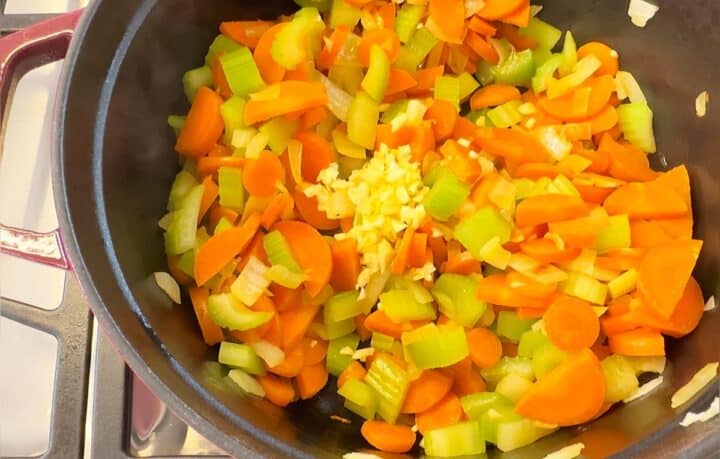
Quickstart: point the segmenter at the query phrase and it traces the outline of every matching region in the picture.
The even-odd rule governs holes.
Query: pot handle
[[[5,126],[4,116],[8,113],[7,108],[11,90],[19,75],[17,70],[26,62],[42,60],[42,63],[61,59],[65,56],[74,30],[84,10],[80,9],[36,24],[0,39],[0,126]],[[64,269],[72,269],[63,247],[59,229],[45,234],[6,226],[0,223],[0,253],[5,254]]]

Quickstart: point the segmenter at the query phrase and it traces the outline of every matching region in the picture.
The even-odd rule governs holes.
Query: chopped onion
[[[706,116],[707,112],[707,106],[710,99],[708,91],[703,91],[698,95],[696,99],[695,104],[696,115],[701,118]]]
[[[633,24],[639,27],[645,27],[650,19],[652,19],[659,10],[659,7],[644,0],[630,0],[628,10],[628,14]]]
[[[485,4],[485,0],[465,0],[464,3],[465,13],[465,17],[468,18],[472,16],[484,8]]]
[[[265,391],[256,379],[241,369],[232,369],[228,374],[229,378],[246,393],[260,397],[265,397]]]
[[[649,381],[641,386],[632,394],[623,400],[624,403],[628,403],[635,400],[643,397],[653,391],[663,383],[664,379],[662,375]]]
[[[246,146],[245,157],[249,159],[253,159],[257,158],[260,154],[267,146],[270,139],[267,133],[259,132],[253,136]]]
[[[706,365],[695,374],[688,383],[676,391],[671,400],[671,407],[675,408],[687,402],[702,390],[717,374],[719,363],[717,362],[711,362]]]
[[[262,340],[251,344],[251,346],[259,357],[266,362],[269,368],[272,368],[277,366],[284,361],[285,355],[282,349],[267,341]]]
[[[716,308],[716,304],[714,296],[711,296],[706,303],[704,309],[704,311],[710,311],[715,309]]]
[[[180,288],[177,282],[169,273],[165,272],[156,272],[153,274],[156,283],[161,290],[176,304],[181,304],[181,297]]]
[[[573,459],[580,456],[581,452],[585,446],[583,443],[577,443],[565,447],[560,449],[545,456],[544,459]]]
[[[628,97],[632,103],[641,102],[646,103],[647,100],[639,84],[635,78],[630,72],[622,71],[618,71],[616,75],[616,91],[619,99],[623,100]]]
[[[358,360],[362,362],[364,362],[375,353],[375,349],[371,347],[367,348],[363,348],[358,350],[353,353],[352,358],[354,360]]]
[[[698,413],[689,412],[685,416],[680,422],[680,426],[687,427],[697,422],[705,422],[720,414],[720,397],[715,397],[712,402],[710,406],[705,411]]]
[[[325,86],[328,98],[328,102],[327,107],[337,118],[343,121],[347,121],[349,107],[353,100],[352,96],[343,90],[322,74],[319,76],[321,81]]]

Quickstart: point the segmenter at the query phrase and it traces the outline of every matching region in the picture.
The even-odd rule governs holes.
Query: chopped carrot
[[[526,0],[485,0],[484,7],[476,14],[481,18],[489,20],[497,20],[509,15],[523,6],[524,3],[530,3]]]
[[[317,181],[317,177],[320,171],[328,167],[336,159],[332,145],[328,141],[318,134],[312,131],[302,131],[295,134],[295,139],[301,142],[303,147],[302,162],[302,175],[305,180],[314,183]]]
[[[278,183],[282,183],[285,176],[285,172],[279,157],[270,151],[265,150],[260,153],[258,157],[253,159],[247,159],[243,172],[242,178],[245,189],[252,195],[260,197],[268,197],[274,194],[277,190]]]
[[[381,310],[376,310],[369,314],[365,320],[364,324],[366,328],[373,332],[377,332],[399,339],[404,331],[405,331],[403,326],[394,322]]]
[[[181,256],[167,256],[167,260],[168,270],[171,275],[180,285],[184,286],[188,286],[194,283],[193,278],[189,276],[178,268],[178,262]]]
[[[654,220],[657,224],[661,226],[666,233],[675,239],[682,240],[687,240],[692,239],[693,231],[693,219],[692,215],[689,211],[687,216],[683,217],[668,219],[658,219]]]
[[[256,47],[262,35],[273,25],[270,21],[238,21],[222,22],[220,25],[220,32],[224,35],[239,43],[252,49]]]
[[[670,188],[679,194],[690,207],[691,197],[690,182],[688,172],[685,166],[681,165],[659,175],[656,180],[659,185]]]
[[[293,349],[300,342],[307,331],[310,325],[320,309],[320,305],[303,305],[282,312],[279,314],[283,332],[283,342],[282,346],[284,350]]]
[[[416,439],[416,435],[409,426],[395,424],[391,424],[381,421],[371,420],[367,420],[363,422],[361,429],[361,434],[369,444],[381,451],[392,453],[404,453],[410,451],[415,443]]]
[[[218,57],[213,60],[211,64],[211,68],[213,84],[218,90],[220,95],[223,99],[227,99],[232,97],[233,93],[230,87],[222,67],[219,57]]]
[[[399,240],[397,249],[391,267],[391,272],[394,274],[399,275],[403,273],[407,266],[409,252],[414,234],[414,229],[408,228],[403,234],[401,239]]]
[[[489,368],[493,366],[499,361],[502,356],[502,345],[496,334],[489,330],[484,328],[476,328],[469,330],[466,334],[472,360],[479,368]]]
[[[212,177],[206,176],[203,180],[203,194],[200,208],[199,219],[202,219],[215,201],[218,196],[218,187]]]
[[[425,264],[427,252],[427,240],[428,238],[427,234],[415,232],[412,237],[408,251],[407,266],[413,268],[420,268]]]
[[[488,37],[493,37],[497,32],[497,28],[488,22],[482,19],[476,15],[473,15],[470,19],[468,23],[468,28],[473,31],[481,35]]]
[[[209,289],[202,287],[190,287],[188,290],[200,329],[204,340],[207,345],[212,346],[220,342],[224,339],[224,335],[222,329],[212,321],[209,315],[207,303],[209,295]]]
[[[197,171],[200,176],[204,177],[215,173],[222,167],[227,167],[240,168],[244,167],[246,161],[245,158],[230,156],[206,156],[198,159],[197,164]]]
[[[591,127],[591,135],[597,135],[611,131],[617,124],[619,119],[618,117],[616,108],[609,103],[604,109],[590,119],[589,120]]]
[[[588,302],[573,297],[563,296],[551,304],[543,316],[545,327],[548,337],[558,348],[568,351],[574,351],[592,346],[598,338],[600,329],[598,317]]]
[[[516,214],[516,224],[521,227],[538,225],[544,223],[566,220],[583,217],[589,214],[588,206],[578,197],[569,195],[553,194],[537,196],[528,197],[517,205]]]
[[[534,298],[543,299],[549,298],[555,294],[557,289],[557,283],[541,283],[532,279],[529,277],[516,271],[509,271],[506,277],[509,287],[523,295]]]
[[[519,100],[521,97],[520,91],[514,86],[495,83],[481,88],[476,91],[471,98],[470,103],[472,110],[479,110],[483,108],[492,107],[514,100]]]
[[[628,214],[631,219],[677,218],[685,216],[688,212],[688,205],[680,195],[673,190],[662,185],[656,181],[640,183],[629,183],[615,190],[604,202],[604,206],[610,215]]]
[[[272,45],[279,32],[285,28],[288,24],[281,22],[269,28],[260,38],[255,48],[253,56],[259,71],[264,81],[268,84],[273,84],[282,81],[286,72],[285,68],[276,62],[272,55]]]
[[[574,185],[580,194],[581,198],[586,202],[590,204],[596,204],[601,205],[610,194],[612,194],[613,190],[612,188],[605,188],[582,184],[574,183]]]
[[[390,74],[387,88],[385,94],[386,97],[400,94],[417,86],[418,82],[411,74],[401,69],[391,68]]]
[[[534,180],[544,177],[554,178],[561,173],[557,165],[543,162],[539,162],[537,163],[533,162],[531,163],[525,163],[518,166],[512,174],[514,178],[528,178]]]
[[[299,214],[305,222],[320,230],[333,230],[338,228],[340,222],[335,219],[329,219],[324,211],[318,210],[318,202],[316,197],[308,197],[297,187],[293,193],[294,201]]]
[[[476,54],[489,63],[493,65],[498,64],[500,57],[496,49],[481,35],[473,31],[468,31],[465,37],[464,43]]]
[[[356,325],[355,333],[357,334],[361,341],[365,341],[371,339],[372,333],[369,329],[365,327],[365,319],[367,318],[367,314],[362,313],[354,317],[355,327]]]
[[[657,329],[663,333],[678,338],[684,336],[691,332],[698,324],[704,312],[704,300],[702,292],[696,280],[692,276],[686,285],[683,294],[669,319],[662,319],[650,308],[641,303],[636,307],[629,311],[630,319],[639,325]]]
[[[432,236],[429,239],[429,244],[431,251],[432,249],[434,263],[438,267],[442,266],[448,259],[448,252],[447,245],[441,235],[436,237]],[[474,272],[478,272],[477,270]]]
[[[424,68],[416,72],[414,77],[417,82],[415,87],[407,90],[408,96],[415,97],[422,97],[431,94],[437,78],[443,75],[444,71],[444,65],[440,65],[438,66]]]
[[[545,264],[567,262],[577,257],[580,252],[580,248],[560,248],[550,239],[541,238],[521,243],[520,247],[521,251],[535,259],[541,263]]]
[[[453,379],[452,392],[459,397],[480,392],[486,392],[487,386],[478,369],[471,364],[467,365],[461,363],[457,363],[449,367],[444,368],[443,371]],[[466,360],[471,363],[469,356]]]
[[[401,411],[403,413],[418,413],[426,411],[436,404],[445,397],[450,390],[453,384],[453,380],[439,371],[435,370],[424,370],[419,378],[410,383]]]
[[[479,280],[478,289],[478,298],[489,303],[501,306],[516,308],[520,308],[527,307],[539,309],[545,309],[549,304],[549,300],[529,297],[521,294],[509,287],[504,274],[495,274]]]
[[[301,118],[301,128],[305,130],[311,129],[315,127],[322,122],[328,118],[329,114],[329,110],[324,106],[320,106],[306,111],[302,113]]]
[[[176,151],[182,155],[194,157],[202,156],[210,152],[221,136],[224,128],[224,123],[220,113],[220,107],[223,101],[219,94],[204,86],[199,88],[186,119],[184,126],[181,130],[175,147]]]
[[[337,387],[340,388],[350,379],[363,380],[367,374],[367,371],[364,366],[357,361],[353,360],[341,373],[337,380]]]
[[[531,136],[516,130],[493,128],[481,128],[476,130],[475,141],[490,154],[502,157],[506,159],[517,163],[534,162],[541,162],[546,161],[549,155],[544,146]]]
[[[391,62],[394,62],[397,57],[400,47],[400,41],[393,29],[381,28],[379,29],[365,30],[361,39],[358,45],[358,57],[361,64],[365,67],[369,66],[371,49],[374,44],[380,46],[387,55]]]
[[[595,173],[605,173],[609,167],[610,163],[610,157],[609,152],[601,150],[595,150],[584,148],[579,141],[573,145],[572,153],[579,155],[591,161],[591,165],[585,171]]]
[[[272,199],[264,211],[261,217],[261,225],[268,231],[281,217],[288,207],[292,207],[293,203],[293,199],[286,193],[277,193]]]
[[[196,255],[194,270],[194,276],[196,281],[199,286],[203,285],[207,282],[224,267],[250,243],[258,230],[260,225],[260,214],[254,213],[239,227],[233,227],[218,234],[212,236],[206,243],[201,246]]]
[[[664,339],[659,331],[647,328],[638,328],[636,329],[612,335],[608,339],[611,351],[617,354],[628,356],[665,356]]]
[[[459,399],[455,394],[451,392],[446,395],[443,399],[426,411],[416,414],[415,419],[418,430],[424,434],[432,430],[453,425],[461,421],[464,415]]]
[[[302,345],[298,345],[285,352],[285,358],[281,363],[269,369],[268,371],[279,376],[290,378],[297,376],[301,371],[305,364],[305,357]]]
[[[329,38],[329,42],[323,49],[317,57],[316,62],[319,69],[324,70],[328,70],[333,66],[338,55],[345,45],[349,36],[351,31],[348,25],[342,24],[335,28]]]
[[[315,297],[328,285],[333,267],[331,249],[327,242],[316,229],[307,223],[296,221],[281,221],[274,226],[285,238],[295,259],[308,277],[304,284],[307,291],[311,297]]]
[[[631,247],[644,248],[649,248],[659,245],[672,243],[675,239],[664,231],[662,226],[655,221],[637,220],[630,222],[631,242]]]
[[[657,174],[650,167],[647,155],[640,149],[629,144],[622,144],[614,140],[609,135],[605,134],[602,138],[598,149],[608,152],[610,157],[610,166],[608,171],[610,175],[619,179],[627,181],[646,181],[653,180]]]
[[[425,25],[433,35],[444,42],[457,44],[462,43],[466,33],[465,14],[464,0],[429,0],[428,19]]]
[[[329,374],[323,362],[303,367],[296,377],[296,382],[300,398],[304,400],[311,398],[320,392],[324,388],[327,383]]]
[[[346,291],[354,289],[360,272],[360,254],[358,250],[356,241],[352,238],[346,238],[334,241],[331,247],[333,270],[330,281],[331,286],[337,291]]]
[[[518,317],[521,319],[537,319],[542,318],[546,310],[545,309],[525,308],[518,308],[516,312]]]
[[[605,44],[598,42],[588,42],[577,49],[577,56],[579,60],[585,58],[586,56],[593,55],[601,62],[601,66],[595,73],[596,76],[605,75],[615,76],[619,68],[619,57],[617,52]]]
[[[458,116],[457,108],[450,102],[442,100],[435,100],[425,114],[425,119],[431,121],[434,134],[434,141],[441,141],[450,137],[454,131],[454,129]],[[434,145],[430,149],[434,149]]]
[[[613,77],[609,75],[598,76],[587,81],[576,90],[555,99],[550,99],[545,95],[538,97],[538,106],[550,115],[564,121],[582,121],[593,117],[600,113],[607,105],[613,92],[615,91],[615,81]],[[586,90],[590,90],[589,100],[586,109],[578,109],[576,98],[578,91]]]
[[[290,380],[269,374],[263,375],[256,378],[265,392],[265,397],[274,404],[280,407],[284,407],[291,403],[295,398],[295,391]]]
[[[527,27],[530,21],[531,15],[530,1],[527,1],[520,5],[520,7],[509,14],[499,19],[502,23],[511,24],[520,27]]]
[[[327,105],[328,95],[322,82],[308,81],[298,81],[288,80],[276,83],[259,92],[254,94],[246,104],[244,114],[247,125],[253,125],[259,122],[267,120],[274,117]]]
[[[530,390],[518,401],[515,410],[518,414],[531,419],[550,424],[565,426],[580,424],[592,419],[604,403],[605,391],[605,382],[601,365],[594,353],[588,349],[583,349],[571,355],[532,386]]]
[[[299,289],[290,289],[274,283],[268,288],[272,294],[272,297],[278,311],[281,312],[300,306],[301,304],[302,291]]]

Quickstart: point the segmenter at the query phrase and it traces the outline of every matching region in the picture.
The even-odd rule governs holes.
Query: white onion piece
[[[628,10],[628,14],[633,24],[639,27],[645,27],[650,19],[652,19],[659,10],[658,6],[643,0],[630,0]]]
[[[705,422],[719,415],[720,413],[720,397],[715,397],[710,406],[706,410],[699,413],[688,412],[685,416],[680,422],[680,426],[687,427],[697,422]]]
[[[581,452],[585,446],[583,443],[576,443],[560,449],[545,456],[544,459],[573,459],[580,456]]]
[[[675,408],[687,402],[700,392],[708,384],[712,381],[717,374],[719,364],[716,362],[712,362],[707,364],[694,375],[689,382],[675,392],[671,399],[671,407]]]
[[[715,309],[716,308],[716,304],[714,296],[711,296],[706,303],[704,309],[704,311],[710,311]]]
[[[709,95],[707,91],[702,91],[697,97],[695,103],[696,115],[701,118],[706,116],[707,112],[707,106],[710,100]]]
[[[249,394],[261,397],[265,397],[265,391],[256,379],[247,373],[240,369],[233,369],[228,374],[231,380],[244,391]]]
[[[653,391],[662,384],[664,380],[663,376],[658,376],[658,377],[649,381],[641,386],[632,394],[623,400],[624,403],[628,403],[635,400],[643,397]]]
[[[181,297],[180,288],[177,282],[169,273],[165,272],[155,272],[153,274],[155,281],[158,286],[174,303],[179,304],[181,303]]]
[[[323,75],[319,75],[321,81],[324,85],[327,93],[328,99],[327,107],[336,117],[342,121],[347,121],[348,113],[351,104],[353,100],[352,96],[333,83],[333,82]]]
[[[266,362],[269,368],[276,367],[284,361],[285,357],[283,350],[271,343],[263,340],[251,344],[251,346],[259,357]]]

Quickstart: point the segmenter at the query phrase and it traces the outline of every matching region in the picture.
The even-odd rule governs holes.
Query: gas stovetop
[[[55,55],[38,60],[38,67],[19,69],[14,76],[7,107],[3,117],[2,146],[0,152],[0,347],[0,457],[92,458],[163,457],[220,457],[221,452],[175,416],[128,370],[99,330],[86,305],[74,276],[68,267],[57,233],[58,224],[50,180],[51,119],[62,63]],[[89,0],[0,0],[0,33],[4,35],[86,5]]]

